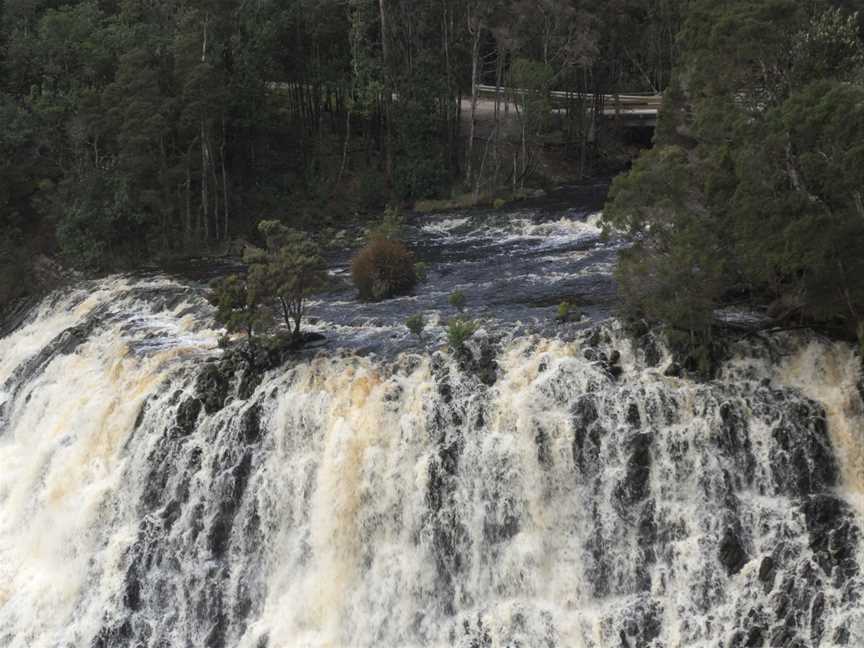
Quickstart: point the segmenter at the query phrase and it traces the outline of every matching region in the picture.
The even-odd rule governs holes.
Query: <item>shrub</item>
[[[566,301],[562,301],[559,305],[557,309],[557,320],[561,322],[565,322],[569,319],[571,311],[571,304]]]
[[[457,309],[461,313],[463,312],[467,301],[465,296],[463,292],[457,290],[450,295],[448,300],[450,305]]]
[[[262,296],[246,278],[239,275],[231,275],[211,282],[211,291],[207,298],[216,309],[214,316],[217,323],[225,328],[229,333],[244,332],[251,342],[256,331],[267,326],[271,322],[266,309],[262,308]]]
[[[428,280],[428,263],[420,261],[415,264],[415,273],[419,282],[424,283]]]
[[[454,318],[448,324],[448,329],[447,334],[448,338],[448,342],[452,350],[457,351],[464,350],[465,342],[477,331],[478,327],[477,322],[466,320],[459,318]]]
[[[372,241],[359,251],[352,261],[352,278],[361,298],[365,300],[380,300],[410,292],[417,283],[414,256],[402,242],[387,239],[377,239]]]
[[[318,245],[305,233],[288,228],[276,221],[263,221],[258,225],[267,242],[267,252],[257,251],[246,255],[245,260],[250,264],[249,281],[263,299],[274,299],[278,301],[283,319],[288,330],[295,337],[299,337],[307,299],[311,294],[324,288],[326,281],[326,265]]]
[[[420,312],[409,317],[406,321],[406,325],[411,333],[421,339],[423,331],[426,325],[426,321]]]
[[[570,321],[578,321],[582,319],[582,314],[570,301],[562,301],[557,308],[556,320],[562,323]]]
[[[405,223],[405,218],[400,208],[388,204],[382,217],[378,224],[370,228],[368,237],[370,241],[378,239],[385,239],[396,240],[401,239],[404,233]]]

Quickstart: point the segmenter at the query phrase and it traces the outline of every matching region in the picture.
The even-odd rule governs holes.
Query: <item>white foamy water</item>
[[[385,362],[338,352],[300,359],[263,375],[219,364],[206,307],[193,290],[166,280],[109,279],[46,301],[23,327],[0,343],[0,548],[0,644],[11,648],[240,646],[251,648],[402,646],[714,647],[719,645],[856,646],[864,642],[862,605],[861,476],[860,373],[850,348],[789,336],[770,352],[748,347],[714,382],[698,383],[666,377],[652,358],[663,351],[629,343],[614,323],[586,332],[574,343],[530,337],[502,343],[492,381],[471,362],[457,362],[449,353],[405,354]],[[623,375],[613,380],[603,360],[619,350]]]

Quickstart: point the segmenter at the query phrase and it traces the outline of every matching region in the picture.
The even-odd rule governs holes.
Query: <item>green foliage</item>
[[[385,176],[379,171],[374,168],[366,168],[360,174],[357,181],[357,195],[361,205],[364,209],[369,210],[380,208],[387,195],[387,185]]]
[[[421,261],[416,263],[414,267],[418,282],[425,283],[428,279],[428,275],[429,267],[426,262]]]
[[[267,252],[253,251],[245,257],[250,264],[249,281],[258,294],[278,301],[285,325],[294,337],[299,336],[308,297],[323,288],[326,282],[326,264],[316,243],[305,233],[288,228],[276,221],[262,221],[259,225],[259,230],[266,240]]]
[[[401,242],[388,239],[374,239],[357,253],[352,262],[352,279],[358,290],[361,299],[376,301],[409,293],[417,283],[414,255]]]
[[[563,323],[573,320],[577,321],[581,319],[582,316],[578,309],[569,301],[563,301],[557,306],[556,317],[556,321]]]
[[[400,240],[403,236],[405,228],[405,217],[399,207],[388,204],[380,221],[370,229],[368,239],[372,241],[381,239],[386,240]]]
[[[0,311],[5,304],[26,294],[33,282],[30,276],[29,259],[25,249],[20,245],[20,237],[11,232],[0,238]]]
[[[406,326],[411,333],[419,338],[421,338],[426,325],[426,321],[422,313],[418,313],[408,317],[406,321]]]
[[[453,351],[462,352],[465,348],[465,343],[472,337],[479,327],[475,321],[467,320],[460,318],[454,318],[449,321],[447,330],[448,344]]]
[[[265,296],[261,292],[255,281],[238,275],[231,275],[222,279],[217,280],[212,283],[209,298],[210,303],[216,308],[215,319],[218,324],[226,328],[229,333],[242,332],[246,334],[250,342],[253,341],[255,332],[267,326],[271,320],[266,308],[262,308]]]
[[[587,93],[644,88],[645,80],[661,88],[675,54],[680,4],[663,2],[663,11],[647,10],[643,0],[625,0],[612,8],[554,0],[540,2],[435,2],[336,0],[243,3],[238,0],[184,2],[7,0],[0,5],[0,235],[14,230],[28,250],[62,254],[68,263],[102,272],[176,255],[222,252],[237,239],[255,236],[256,214],[266,213],[293,227],[312,227],[380,208],[387,198],[413,200],[446,195],[466,168],[460,100],[467,96],[473,62],[485,71],[483,81],[497,68],[502,86],[523,85],[518,118],[509,110],[486,145],[473,149],[474,171],[483,181],[465,178],[473,198],[456,200],[460,205],[518,183],[508,176],[513,142],[508,123],[522,118],[532,138],[550,123],[549,89],[569,89]],[[837,55],[818,35],[844,28],[843,20],[825,20],[796,57],[830,65]],[[581,108],[567,109],[569,121],[589,133]],[[532,171],[531,152],[520,157],[519,183]]]
[[[462,291],[456,290],[448,297],[448,301],[450,305],[457,309],[461,313],[463,312],[467,301],[466,297]]]
[[[660,121],[655,149],[643,155],[628,174],[615,180],[605,214],[610,226],[635,236],[634,246],[622,254],[617,274],[626,312],[666,322],[676,343],[705,365],[711,354],[714,310],[727,303],[770,304],[770,313],[781,319],[807,320],[852,333],[864,310],[864,203],[861,198],[864,130],[864,86],[856,76],[863,53],[853,18],[823,5],[815,12],[804,11],[801,4],[783,0],[718,3],[700,0],[693,4],[684,33],[686,57],[681,83],[674,85]]]

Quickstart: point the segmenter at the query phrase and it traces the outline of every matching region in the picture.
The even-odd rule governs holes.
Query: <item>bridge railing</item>
[[[625,94],[609,94],[603,95],[605,105],[608,111],[614,112],[617,107],[625,111],[632,110],[658,111],[662,104],[662,95],[646,93],[629,93]],[[479,93],[484,96],[494,96],[497,92],[506,97],[524,95],[527,91],[523,89],[493,86],[489,85],[478,85]],[[578,92],[558,91],[552,91],[548,95],[555,100],[570,102],[571,101],[593,101],[593,95]]]

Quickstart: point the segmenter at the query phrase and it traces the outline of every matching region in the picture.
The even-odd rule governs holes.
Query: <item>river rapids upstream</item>
[[[632,340],[613,317],[615,287],[611,275],[619,243],[601,239],[597,210],[587,198],[580,209],[553,202],[499,213],[451,214],[412,221],[411,244],[431,269],[416,295],[380,304],[360,304],[349,290],[336,290],[310,304],[311,326],[329,341],[265,372],[233,361],[220,348],[201,282],[173,275],[119,276],[79,283],[49,295],[0,340],[0,646],[11,648],[300,648],[304,647],[615,648],[864,646],[864,390],[859,361],[850,347],[806,333],[742,336],[714,380],[702,382],[668,376],[669,352],[651,332]],[[463,290],[469,316],[483,323],[461,359],[443,348],[448,293]],[[555,325],[554,306],[564,298],[579,302],[583,320]],[[423,311],[431,325],[422,341],[410,337],[404,317]],[[334,259],[331,275],[345,277],[345,259]]]

